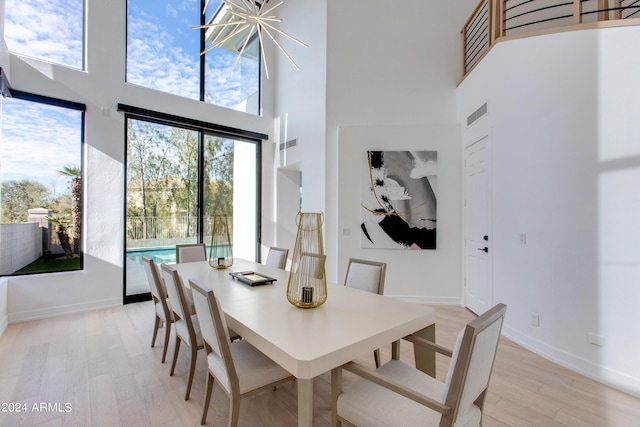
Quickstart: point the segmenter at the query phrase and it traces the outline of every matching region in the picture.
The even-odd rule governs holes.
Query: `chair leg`
[[[375,349],[374,352],[374,356],[375,364],[376,368],[379,368],[381,366],[380,351],[379,349]]]
[[[214,382],[214,378],[209,371],[208,374],[206,383],[206,387],[205,396],[203,410],[201,422],[201,426],[205,424],[211,397]]]
[[[230,396],[230,404],[229,423],[229,427],[237,427],[239,416],[239,411],[240,407],[239,402],[240,399],[234,399],[233,396]]]
[[[180,337],[176,334],[176,342],[175,346],[174,355],[171,368],[170,371],[170,376],[173,376],[176,364],[180,346],[181,342],[181,341]]]
[[[165,321],[165,332],[164,347],[162,356],[161,363],[165,363],[166,357],[169,341],[170,339],[171,323],[167,321],[166,323]]]
[[[154,328],[151,345],[152,349],[154,347],[157,335],[160,325],[160,318],[157,316],[155,316]]]
[[[192,345],[191,348],[191,358],[189,372],[187,387],[186,393],[185,396],[185,400],[189,400],[191,386],[193,381],[196,364],[197,354],[198,349],[197,349],[196,345]]]
[[[331,372],[331,423],[332,427],[336,427],[340,425],[337,415],[337,400],[342,391],[342,368],[334,368]]]

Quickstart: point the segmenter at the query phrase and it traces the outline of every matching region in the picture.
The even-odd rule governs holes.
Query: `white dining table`
[[[418,331],[429,331],[428,335],[435,335],[435,311],[428,307],[343,286],[327,283],[328,299],[319,307],[307,309],[294,306],[286,298],[288,275],[287,271],[243,260],[236,259],[229,269],[214,269],[206,262],[181,263],[174,266],[187,287],[189,279],[195,279],[213,290],[220,302],[230,328],[297,378],[298,408],[298,426],[311,426],[313,418],[313,378],[363,355]],[[273,284],[250,286],[231,277],[229,272],[253,271],[277,279]]]

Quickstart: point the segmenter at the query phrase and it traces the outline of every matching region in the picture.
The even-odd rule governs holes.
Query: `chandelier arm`
[[[246,4],[243,0],[242,1],[243,4],[239,4],[233,1],[229,0],[222,0],[228,5],[229,9],[230,12],[234,12],[234,8],[249,14],[252,8],[250,4]]]
[[[234,70],[240,58],[243,54],[253,33],[257,32],[260,43],[259,47],[261,60],[264,66],[267,79],[269,78],[269,73],[266,55],[264,47],[265,39],[263,32],[267,35],[297,70],[299,70],[298,65],[277,40],[271,30],[306,48],[308,45],[274,26],[270,23],[279,23],[283,21],[270,13],[282,5],[284,0],[272,6],[266,4],[268,0],[264,0],[259,5],[256,0],[222,0],[231,16],[230,22],[215,23],[193,26],[193,29],[224,27],[235,25],[236,27],[230,34],[218,41],[214,39],[211,46],[204,50],[200,55],[204,54],[215,47],[219,47],[227,41],[236,36],[250,27],[247,35],[230,71]],[[206,0],[201,14],[205,15],[210,0]]]
[[[239,34],[245,30],[251,25],[245,22],[242,26],[234,30],[228,35],[219,41],[218,40],[215,44],[216,46],[220,46],[228,40]]]
[[[208,52],[216,47],[219,47],[216,45],[212,45],[208,47],[199,54],[200,56],[204,55]]]
[[[274,43],[287,58],[297,70],[300,70],[298,66],[292,58],[278,42],[269,31],[266,27],[262,26],[262,28],[271,39]]]
[[[259,26],[257,31],[260,42],[260,51],[262,60],[265,68],[265,72],[267,79],[269,79],[268,64],[267,66],[266,56],[264,50],[264,42],[262,34],[262,27]]]
[[[269,27],[270,28],[293,41],[306,48],[308,47],[308,45],[288,34],[271,25],[266,22],[262,22],[263,26]]]
[[[274,10],[280,6],[285,2],[281,1],[272,7],[268,9],[261,13],[264,15],[266,15],[270,13]]]
[[[247,11],[248,11],[252,10],[254,13],[258,13],[259,9],[258,9],[257,5],[254,0],[248,1],[250,0],[241,0],[241,1],[244,5],[245,6]]]
[[[278,22],[282,22],[282,19],[278,18],[274,15],[269,15],[271,16],[260,16],[255,20],[263,21]]]
[[[241,49],[240,49],[238,53],[231,69],[230,68],[230,73],[234,70],[247,45],[255,28],[255,25],[252,25],[250,30],[249,30]]]
[[[212,48],[221,46],[222,44],[236,35],[240,33],[250,26],[250,24],[244,24],[243,26],[233,31],[228,35],[222,39],[218,41],[214,40],[211,46],[202,53],[204,53]]]
[[[233,25],[241,24],[247,22],[244,20],[235,20],[237,21],[232,21],[219,23],[215,23],[198,25],[191,26],[191,29],[212,28],[217,27],[222,27],[226,26]]]

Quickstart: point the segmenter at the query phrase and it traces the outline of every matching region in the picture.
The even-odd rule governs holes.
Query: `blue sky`
[[[0,147],[1,171],[1,181],[29,179],[38,181],[58,195],[69,193],[68,177],[59,176],[58,172],[66,165],[81,166],[81,137],[80,133],[81,115],[78,111],[6,98],[2,100],[2,143]]]
[[[127,80],[132,83],[195,99],[199,97],[199,30],[190,29],[200,21],[200,0],[128,0],[128,67]],[[59,192],[68,190],[66,179],[58,176],[57,171],[67,164],[80,165],[79,149],[69,150],[69,144],[80,144],[79,113],[15,100],[7,100],[2,106],[2,146],[0,150],[2,180],[30,178],[37,180]],[[5,40],[10,51],[82,69],[83,65],[83,0],[5,0]],[[239,80],[240,66],[236,67],[233,76],[228,72],[236,56],[217,47],[207,54],[207,72],[208,90],[221,106],[233,107],[243,96]],[[221,0],[211,0],[207,10],[208,16],[217,10]],[[46,141],[47,150],[33,148],[42,147],[42,141]]]
[[[200,0],[127,0],[127,81],[133,83],[194,99],[199,99],[199,75],[200,31],[190,28],[200,23]],[[5,15],[5,39],[10,51],[63,64],[79,69],[83,68],[83,0],[6,0]],[[216,47],[207,54],[207,99],[214,99],[216,104],[232,108],[257,89],[257,81],[250,82],[248,88],[243,88],[240,75],[257,74],[258,64],[254,61],[241,62],[232,73],[229,72],[237,55]],[[208,19],[218,8],[222,0],[210,0],[207,11]]]

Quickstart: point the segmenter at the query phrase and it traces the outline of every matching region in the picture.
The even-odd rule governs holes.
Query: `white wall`
[[[116,111],[117,102],[262,133],[273,135],[272,105],[264,105],[264,117],[253,116],[129,84],[123,83],[125,50],[125,2],[106,2],[98,0],[87,0],[87,68],[85,72],[13,55],[10,58],[12,86],[16,89],[87,104],[84,165],[87,177],[84,183],[85,199],[85,258],[83,271],[8,278],[9,322],[13,322],[121,304],[123,284],[124,164],[124,116]],[[272,98],[272,82],[266,80],[264,90],[268,100]],[[4,6],[4,1],[0,0],[0,11]],[[268,185],[263,191],[272,191]]]
[[[7,293],[7,280],[4,278],[0,278],[0,336],[4,332],[8,325],[8,314]]]
[[[278,145],[270,147],[269,164],[265,164],[265,168],[272,167],[271,182],[273,186],[272,198],[264,201],[263,235],[263,255],[270,245],[288,248],[291,259],[297,231],[296,214],[301,210],[307,212],[324,212],[324,200],[326,97],[326,0],[295,0],[284,4],[278,11],[282,21],[279,28],[308,45],[307,49],[285,38],[280,38],[282,45],[298,65],[300,70],[296,70],[283,54],[275,52],[275,74],[272,78],[275,83],[274,107],[275,125],[275,139]],[[297,145],[284,151],[279,150],[279,144],[296,139]]]
[[[420,303],[441,304],[460,304],[461,270],[460,266],[461,246],[461,206],[460,202],[461,172],[460,126],[455,125],[355,126],[340,127],[338,135],[339,142],[338,151],[339,161],[337,178],[340,185],[338,193],[339,266],[344,271],[350,257],[361,258],[387,262],[385,286],[385,295]],[[388,150],[436,150],[438,154],[437,201],[438,218],[437,225],[437,250],[361,249],[361,245],[362,179],[366,150]],[[343,275],[338,282],[345,280]]]
[[[386,260],[388,264],[385,292],[402,298],[421,301],[459,303],[461,293],[460,195],[461,153],[457,130],[456,85],[461,75],[460,50],[460,30],[477,2],[468,0],[455,2],[402,0],[394,1],[328,1],[326,188],[326,251],[328,255],[328,277],[332,280],[343,281],[348,259],[354,257]],[[438,213],[438,250],[405,250],[359,249],[360,208],[353,204],[354,191],[359,190],[360,161],[353,162],[367,149],[382,145],[387,149],[435,149],[439,150]],[[433,279],[427,283],[415,279],[426,274]],[[343,227],[351,228],[351,236],[342,236]],[[433,138],[443,132],[444,138]]]
[[[38,223],[18,223],[16,224],[0,224],[0,248],[10,248],[10,250],[0,251],[0,274],[10,274],[22,268],[35,261],[43,255],[43,230]]]
[[[289,21],[283,16],[283,28],[310,45],[308,49],[295,51],[293,56],[300,65],[298,73],[281,57],[278,62],[275,114],[280,121],[280,143],[297,138],[298,146],[275,158],[277,167],[302,171],[302,210],[324,212],[328,279],[339,282],[344,277],[348,257],[385,258],[392,267],[388,270],[386,288],[400,297],[423,301],[460,302],[460,135],[449,126],[457,121],[455,90],[461,71],[459,57],[460,29],[475,5],[475,1],[451,2],[416,2],[405,0],[391,4],[383,1],[320,1],[303,0],[289,3],[282,7],[296,19]],[[360,210],[339,206],[340,200],[348,200],[346,189],[359,189],[359,171],[349,169],[354,156],[370,144],[361,138],[381,126],[389,126],[384,133],[394,142],[393,134],[404,135],[404,139],[398,139],[398,147],[437,148],[442,152],[441,170],[449,180],[441,181],[445,203],[439,205],[438,218],[444,228],[439,235],[439,251],[361,250],[353,239],[358,239]],[[423,276],[425,263],[431,267],[429,273],[437,283],[411,285],[416,277]],[[360,126],[348,139],[339,141],[339,130],[344,126]],[[343,239],[339,234],[339,223],[352,227],[351,239]],[[432,132],[448,129],[447,139],[429,140]],[[278,203],[286,197],[292,206],[299,198],[293,191],[289,197],[278,191]],[[413,126],[412,133],[406,133],[407,125]],[[347,180],[338,182],[339,173]],[[390,283],[403,284],[395,289]]]
[[[484,133],[491,134],[493,146],[493,244],[494,302],[504,302],[509,306],[504,332],[507,336],[561,364],[640,396],[640,330],[632,325],[637,325],[637,303],[640,299],[640,254],[637,243],[640,239],[640,202],[637,191],[640,174],[640,131],[638,127],[640,82],[635,77],[640,71],[640,53],[634,45],[640,34],[640,27],[628,27],[563,33],[497,44],[483,61],[459,87],[459,117],[461,122],[483,103],[488,102],[488,114],[463,132],[463,144],[471,143]],[[604,338],[604,347],[589,343],[589,333]],[[540,314],[540,327],[530,326],[531,313]],[[526,232],[526,245],[519,244],[519,235]]]

